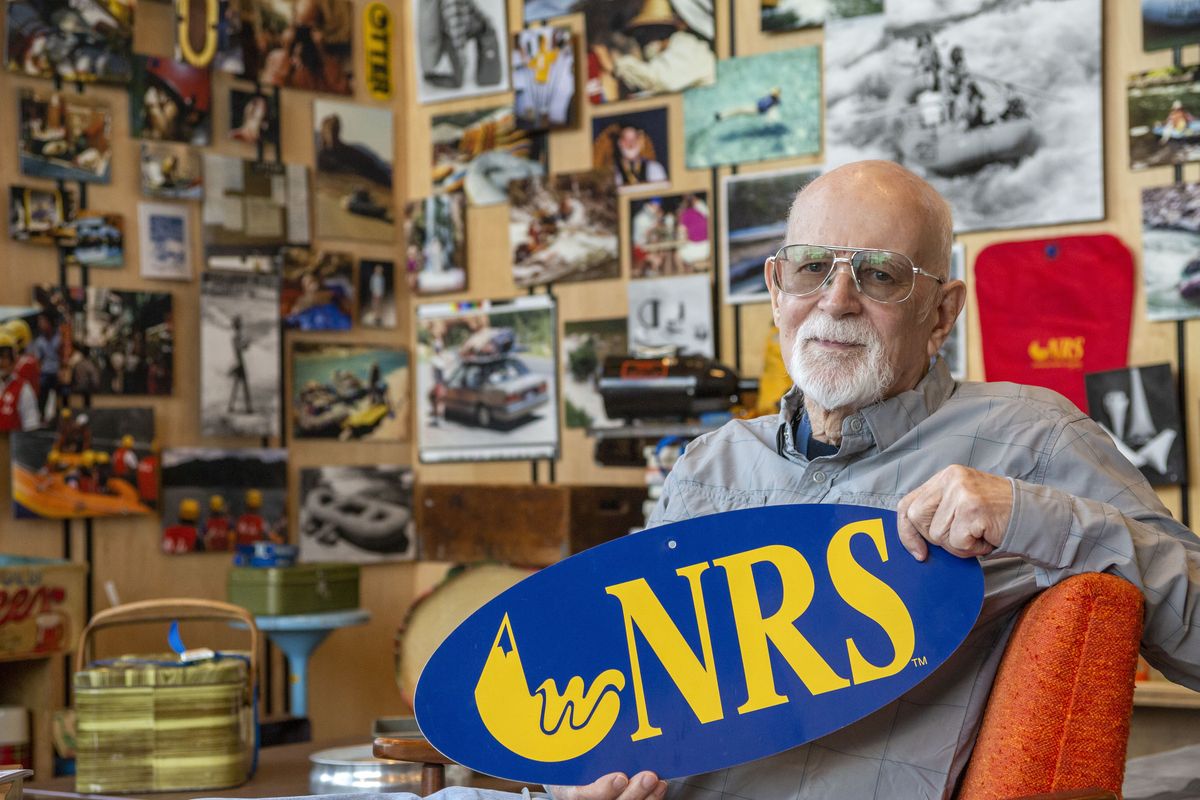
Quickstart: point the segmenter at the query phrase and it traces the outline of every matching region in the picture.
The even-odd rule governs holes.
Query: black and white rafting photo
[[[827,21],[825,34],[826,168],[865,158],[893,159],[924,176],[952,203],[956,231],[1029,227],[1099,219],[1104,217],[1101,106],[1101,9],[1099,0],[909,0],[888,4],[886,13]]]

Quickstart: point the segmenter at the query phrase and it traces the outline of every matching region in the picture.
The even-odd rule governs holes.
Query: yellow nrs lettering
[[[650,724],[634,629],[636,625],[701,724],[724,719],[705,605],[699,578],[709,566],[707,561],[678,569],[678,575],[687,579],[690,587],[704,663],[698,659],[645,580],[638,579],[607,587],[605,592],[619,599],[623,614],[639,726],[630,739],[637,741],[661,735],[662,729]]]
[[[714,564],[726,571],[747,686],[747,701],[737,709],[742,714],[788,702],[788,698],[776,692],[767,642],[771,642],[811,693],[817,695],[849,686],[850,682],[835,672],[794,624],[806,610],[814,597],[815,583],[811,568],[800,552],[784,545],[770,545],[714,560]],[[754,564],[768,563],[778,571],[783,589],[779,610],[767,618],[763,615],[753,574]]]
[[[892,588],[855,561],[850,549],[851,539],[860,534],[869,536],[884,564],[888,559],[882,519],[873,519],[849,524],[840,529],[833,537],[827,550],[827,564],[835,589],[846,603],[878,624],[889,638],[895,654],[890,663],[880,666],[871,663],[863,656],[852,638],[846,639],[853,681],[856,685],[899,673],[912,657],[915,644],[915,634],[912,618],[902,600]]]

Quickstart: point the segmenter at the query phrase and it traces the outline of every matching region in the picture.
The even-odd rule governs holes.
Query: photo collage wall
[[[51,517],[71,502],[28,496],[29,486],[123,498],[164,516],[164,552],[202,552],[281,537],[275,470],[284,448],[212,449],[206,439],[413,443],[420,462],[550,459],[560,456],[562,428],[596,429],[625,423],[607,418],[596,386],[605,356],[668,351],[717,359],[719,306],[768,303],[763,263],[785,239],[793,194],[830,168],[862,158],[888,158],[919,172],[950,200],[958,233],[1104,219],[1100,0],[904,3],[783,0],[759,3],[763,36],[822,25],[825,42],[718,59],[721,31],[710,4],[669,0],[524,0],[521,29],[511,30],[506,0],[473,0],[466,25],[448,25],[432,3],[411,0],[412,27],[393,48],[415,77],[415,103],[428,113],[429,176],[399,195],[397,161],[409,145],[388,104],[356,101],[361,25],[349,0],[331,0],[320,20],[303,18],[298,0],[231,0],[210,53],[184,37],[171,57],[133,52],[134,4],[79,0],[80,24],[62,25],[33,0],[7,0],[6,67],[41,80],[14,93],[22,184],[9,186],[11,240],[58,249],[65,265],[119,270],[127,266],[125,236],[136,237],[139,271],[159,292],[35,286],[27,310],[0,319],[0,362],[9,341],[4,429],[22,437],[22,474],[55,478],[23,483],[19,513]],[[382,550],[364,542],[345,509],[353,498],[409,509],[413,477],[406,467],[304,468],[302,550],[367,562],[416,556],[410,514],[395,512]],[[1200,195],[1187,183],[1148,188],[1142,193],[1145,303],[1151,320],[1200,318]],[[1181,67],[1133,76],[1129,81],[1130,167],[1140,169],[1200,160],[1198,68]],[[152,424],[126,431],[78,410],[80,396],[178,394],[173,336],[199,336],[199,443],[158,452]],[[626,315],[599,308],[589,318],[561,319],[552,291],[560,284],[625,280]],[[312,163],[282,163],[279,156],[281,93],[306,93],[302,135],[312,139]],[[504,206],[508,241],[488,242],[488,264],[468,264],[471,208]],[[139,176],[137,212],[86,207],[84,186],[114,183],[114,174]],[[113,140],[115,105],[86,90],[93,83],[128,87],[131,148]],[[199,330],[175,332],[171,286],[199,285]],[[552,171],[551,147],[564,130],[581,133],[592,159]],[[511,274],[514,298],[473,295],[472,273],[498,268]],[[966,327],[962,320],[942,350],[956,378],[965,377]],[[416,298],[414,327],[383,346],[355,332],[397,330],[402,305]],[[161,460],[163,489],[140,495],[136,469]],[[1146,45],[1165,47],[1175,34],[1147,17]],[[673,164],[713,175],[707,189],[673,172]],[[214,142],[245,144],[242,158],[213,151]],[[953,255],[956,276],[973,273],[960,246]],[[118,449],[138,466],[116,471]],[[53,77],[85,88],[55,89]],[[376,259],[382,245],[403,256]]]

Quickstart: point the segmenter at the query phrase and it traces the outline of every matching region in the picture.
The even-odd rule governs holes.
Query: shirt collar
[[[950,375],[949,367],[940,355],[915,388],[863,409],[843,422],[843,440],[853,437],[853,433],[848,427],[855,416],[861,416],[880,451],[885,450],[939,409],[954,391],[956,384]],[[803,411],[803,393],[794,385],[782,398],[779,417],[780,441],[786,443],[786,449],[794,453],[804,450],[793,441],[792,426]]]

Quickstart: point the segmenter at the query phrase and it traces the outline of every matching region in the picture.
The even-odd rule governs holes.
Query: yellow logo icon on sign
[[[544,681],[536,690],[531,692],[507,613],[502,621],[474,692],[475,702],[485,727],[496,740],[519,756],[541,762],[557,762],[572,759],[590,751],[605,738],[615,724],[620,708],[620,691],[625,687],[625,676],[616,669],[604,670],[584,691],[584,677],[572,676],[561,694],[552,678]]]

